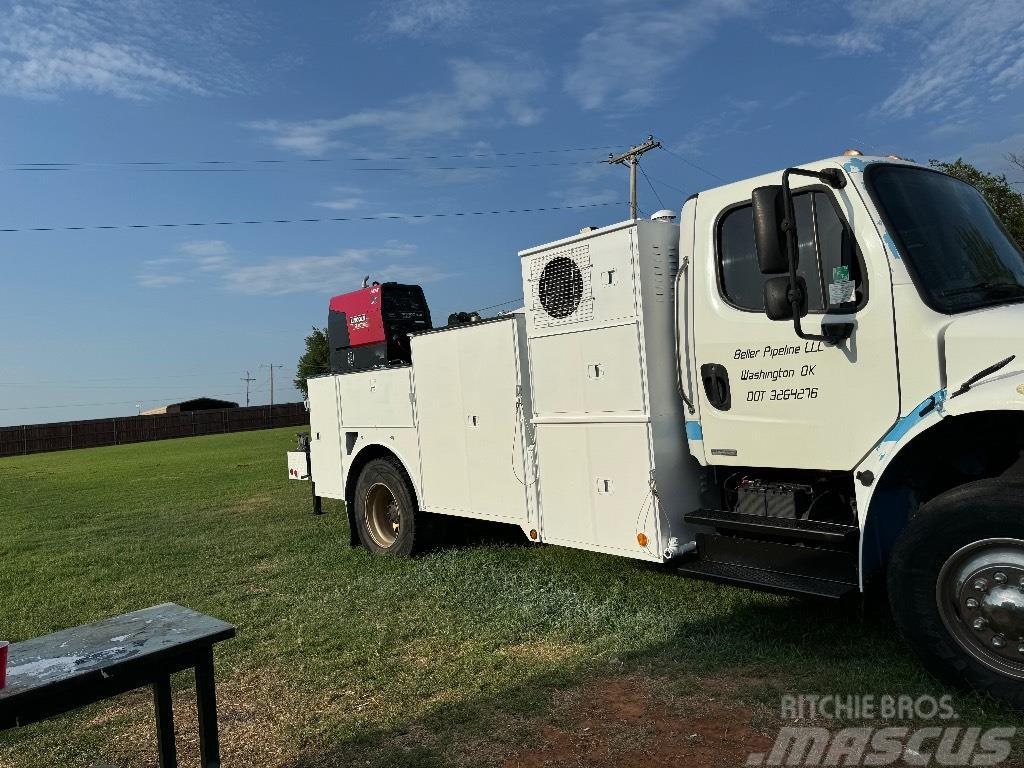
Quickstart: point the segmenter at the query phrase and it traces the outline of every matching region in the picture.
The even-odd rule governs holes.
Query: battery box
[[[809,509],[812,494],[809,486],[781,483],[768,483],[756,480],[742,482],[737,489],[737,502],[735,511],[742,514],[763,517],[794,519],[806,519]]]

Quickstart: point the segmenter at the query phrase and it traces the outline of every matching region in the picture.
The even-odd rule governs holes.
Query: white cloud
[[[187,281],[187,278],[181,275],[145,273],[137,276],[138,285],[143,288],[154,289],[161,289],[181,284]]]
[[[283,149],[307,155],[321,155],[333,148],[351,145],[353,134],[369,131],[398,142],[444,136],[456,136],[472,125],[485,122],[494,123],[510,122],[522,126],[533,125],[541,119],[541,111],[530,102],[543,85],[543,76],[534,66],[521,61],[476,62],[461,59],[451,61],[451,85],[448,91],[423,93],[398,99],[386,107],[365,109],[336,118],[301,121],[264,120],[248,123],[249,127],[266,134],[272,144]]]
[[[229,44],[238,38],[245,21],[222,9],[214,11],[200,3],[163,0],[55,0],[43,3],[12,5],[0,13],[0,94],[30,98],[54,98],[70,92],[87,92],[129,99],[143,99],[174,92],[203,95],[242,88],[245,78],[240,64],[228,53]]]
[[[178,245],[178,250],[185,254],[198,257],[217,256],[224,255],[228,253],[230,249],[228,245],[225,241],[217,239],[204,240],[187,241]]]
[[[822,49],[826,54],[839,55],[853,55],[878,52],[882,50],[882,45],[876,32],[863,29],[854,29],[831,34],[812,35],[796,34],[787,34],[772,36],[773,41],[782,44],[809,47]]]
[[[565,90],[586,109],[597,109],[609,104],[629,108],[652,104],[663,80],[678,64],[712,39],[721,24],[731,19],[752,14],[759,4],[752,0],[690,0],[668,9],[646,8],[616,3],[597,28],[585,34],[579,44],[576,60],[565,77]]]
[[[852,21],[852,29],[829,35],[795,34],[774,38],[777,42],[818,47],[834,53],[855,54],[873,54],[881,51],[910,52],[910,61],[899,81],[879,105],[880,114],[895,118],[910,118],[923,114],[942,115],[948,123],[949,116],[969,112],[985,102],[997,101],[1024,84],[1024,4],[1019,0],[991,0],[987,2],[949,2],[945,0],[857,0],[846,5]]]
[[[230,291],[252,295],[280,295],[303,292],[330,293],[361,285],[363,277],[369,274],[375,281],[400,280],[404,282],[424,283],[442,279],[448,275],[432,265],[410,263],[405,260],[415,252],[415,246],[403,243],[391,242],[379,248],[347,249],[335,255],[290,257],[274,259],[261,264],[240,266],[224,273],[225,288]]]
[[[334,211],[346,211],[358,209],[364,206],[365,202],[361,197],[344,197],[331,200],[317,202],[315,205]]]
[[[338,292],[349,286],[358,286],[367,274],[378,281],[395,280],[426,283],[448,276],[435,266],[411,261],[417,250],[415,245],[398,241],[388,241],[378,247],[346,249],[334,255],[286,257],[271,259],[258,263],[244,263],[232,257],[233,249],[221,239],[183,242],[176,250],[182,255],[144,261],[147,270],[136,277],[139,286],[152,289],[162,289],[213,277],[228,291],[252,295],[280,295],[303,292]]]
[[[618,191],[607,187],[603,188],[586,185],[575,185],[565,189],[550,192],[550,196],[558,200],[559,204],[565,206],[593,206],[616,202],[628,197],[622,190]]]
[[[230,261],[230,247],[225,241],[216,239],[206,240],[187,241],[178,246],[179,252],[193,259],[200,270],[207,271],[214,271],[225,267]]]
[[[401,0],[390,5],[386,10],[385,29],[393,34],[415,37],[422,37],[432,34],[448,32],[467,23],[473,14],[472,3],[468,0]]]

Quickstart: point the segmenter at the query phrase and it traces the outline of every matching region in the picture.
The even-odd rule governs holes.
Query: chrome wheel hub
[[[1024,679],[1024,541],[1017,539],[987,539],[962,547],[947,560],[940,572],[936,588],[936,597],[943,622],[956,641],[976,659],[990,668],[1007,676]]]
[[[367,531],[375,544],[384,549],[391,547],[397,539],[400,532],[401,511],[399,505],[390,489],[384,483],[376,483],[367,490],[364,500],[364,516]]]

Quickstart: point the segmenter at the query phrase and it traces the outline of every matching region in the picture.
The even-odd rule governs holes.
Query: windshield
[[[910,166],[881,164],[869,166],[866,175],[869,188],[902,257],[905,261],[925,302],[940,312],[953,313],[1011,301],[1024,301],[1024,253],[1008,234],[981,194],[967,183],[938,172]]]

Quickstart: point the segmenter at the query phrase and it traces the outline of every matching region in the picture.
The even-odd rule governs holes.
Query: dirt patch
[[[275,500],[270,494],[262,494],[245,498],[238,501],[231,507],[230,512],[234,514],[245,513],[251,513],[271,506]]]
[[[294,760],[297,751],[283,735],[286,730],[301,725],[301,720],[309,715],[308,702],[299,702],[291,692],[262,680],[236,680],[218,681],[217,690],[220,741],[222,763],[227,766],[278,766]],[[156,768],[155,731],[152,714],[152,697],[146,690],[118,698],[88,723],[90,727],[102,727],[123,717],[131,722],[112,742],[113,748],[103,757],[109,764],[131,768]],[[198,722],[195,690],[184,688],[173,693],[173,703],[178,759],[180,768],[199,768]]]
[[[613,768],[648,767],[654,762],[664,766],[726,768],[744,765],[750,753],[769,750],[775,737],[759,730],[754,724],[765,720],[764,714],[755,707],[727,701],[705,694],[674,696],[663,690],[663,681],[638,675],[601,679],[589,686],[562,693],[557,697],[551,713],[533,729],[533,742],[504,757],[501,764],[506,768],[534,768],[557,766],[590,766]]]
[[[498,650],[497,655],[518,660],[528,660],[532,662],[542,661],[548,663],[561,662],[573,656],[578,650],[578,646],[539,639],[508,645]]]

